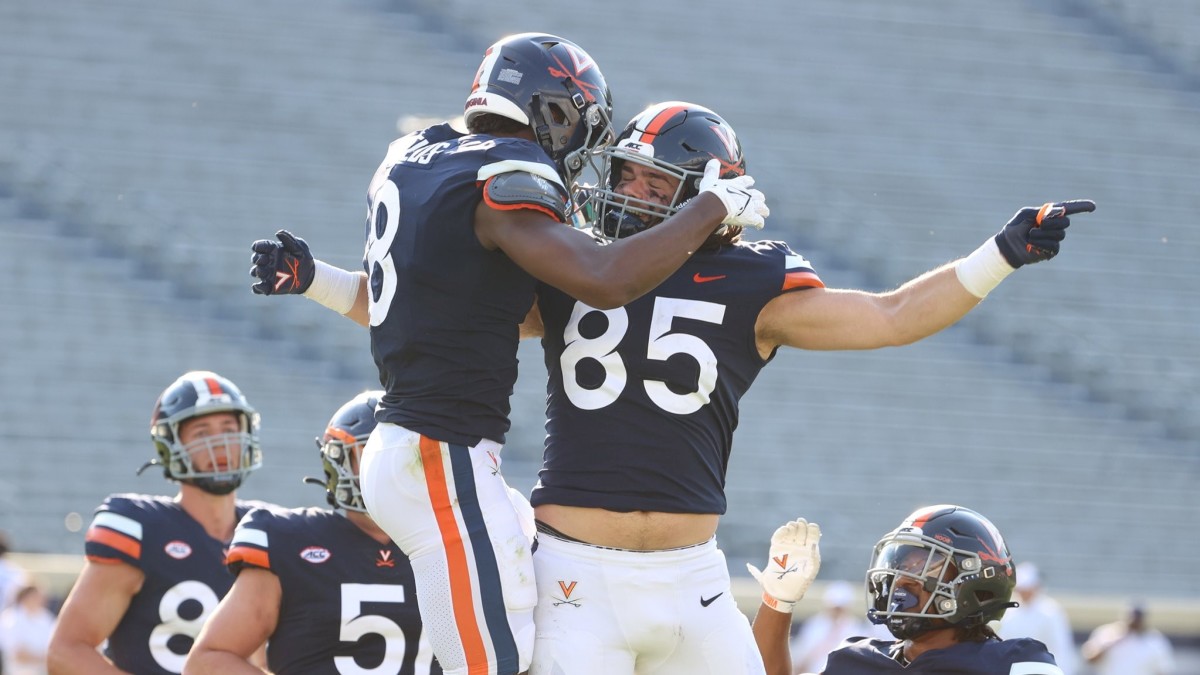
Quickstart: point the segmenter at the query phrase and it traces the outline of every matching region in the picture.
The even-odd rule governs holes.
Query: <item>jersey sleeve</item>
[[[784,263],[785,269],[781,291],[785,292],[799,289],[818,288],[824,288],[824,284],[814,269],[811,263],[800,254],[792,250],[789,245],[783,242],[777,242],[784,256]]]
[[[999,643],[1006,651],[1005,660],[1012,665],[1010,672],[1018,672],[1024,675],[1063,675],[1063,671],[1057,666],[1054,658],[1042,642],[1028,638],[1019,638],[1010,640],[1003,640]]]
[[[119,496],[109,496],[97,509],[85,538],[85,555],[89,561],[100,563],[125,563],[142,570],[142,550],[144,533],[152,514],[135,500]]]
[[[238,522],[225,562],[230,572],[236,576],[243,568],[252,567],[271,571],[269,544],[270,533],[274,528],[275,517],[269,509],[255,508],[248,513]]]

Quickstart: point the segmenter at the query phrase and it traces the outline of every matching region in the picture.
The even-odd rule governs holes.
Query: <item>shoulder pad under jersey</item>
[[[487,178],[483,191],[485,202],[492,208],[503,210],[530,208],[543,212],[561,222],[566,222],[568,201],[566,192],[560,184],[552,182],[538,175],[524,171],[510,171]]]

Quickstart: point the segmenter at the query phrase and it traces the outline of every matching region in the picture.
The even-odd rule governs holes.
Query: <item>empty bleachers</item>
[[[767,2],[748,7],[661,2],[486,4],[468,0],[296,3],[217,1],[191,6],[71,1],[0,4],[0,190],[0,285],[5,291],[0,370],[7,391],[0,429],[31,456],[4,479],[0,522],[21,546],[77,552],[79,538],[62,527],[64,512],[87,513],[108,491],[165,489],[157,477],[130,475],[150,451],[145,418],[158,391],[187,367],[211,368],[235,379],[263,414],[268,467],[248,481],[244,494],[289,503],[320,503],[319,489],[300,487],[298,477],[317,470],[311,440],[340,401],[375,382],[363,331],[304,299],[261,299],[248,293],[248,243],[284,226],[307,238],[320,257],[349,268],[359,264],[365,185],[403,115],[444,117],[458,112],[483,47],[504,32],[548,29],[574,38],[600,62],[616,95],[619,124],[650,101],[691,99],[717,109],[737,128],[773,214],[762,237],[786,239],[810,258],[828,285],[883,289],[969,251],[997,230],[1019,206],[1061,198],[1094,197],[1100,210],[1075,220],[1060,258],[1016,273],[959,325],[918,345],[869,353],[781,353],[746,399],[729,475],[730,508],[719,535],[732,563],[760,558],[774,526],[800,514],[823,523],[827,575],[857,578],[871,542],[915,506],[936,501],[962,501],[995,518],[1020,557],[1035,558],[1059,588],[1102,580],[1146,593],[1200,595],[1200,585],[1181,570],[1200,550],[1184,536],[1200,508],[1191,486],[1200,471],[1200,293],[1197,289],[1200,117],[1193,90],[1073,3],[973,5],[951,2]],[[524,344],[505,474],[527,491],[538,465],[545,377],[536,343]]]

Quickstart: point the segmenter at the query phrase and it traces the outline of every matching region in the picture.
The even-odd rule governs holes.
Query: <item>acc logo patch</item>
[[[332,554],[328,549],[318,546],[311,546],[302,550],[298,555],[305,561],[316,564],[324,563],[330,559]]]
[[[626,138],[618,142],[617,147],[623,148],[649,158],[656,157],[653,144],[636,141],[630,138]]]
[[[164,545],[164,552],[171,557],[178,560],[184,559],[191,555],[192,549],[188,543],[178,540],[173,540]]]

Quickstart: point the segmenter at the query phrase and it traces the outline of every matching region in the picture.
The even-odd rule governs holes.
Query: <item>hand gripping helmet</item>
[[[376,426],[374,414],[379,401],[384,395],[384,391],[367,391],[358,395],[339,408],[329,422],[323,436],[316,439],[324,469],[325,479],[308,478],[304,481],[325,486],[327,499],[330,505],[352,511],[367,512],[361,494],[358,470],[359,454]]]
[[[721,164],[720,178],[728,178],[743,175],[747,169],[741,145],[733,129],[724,119],[708,108],[687,102],[671,101],[650,106],[635,117],[611,145],[604,150],[606,160],[602,180],[603,189],[597,190],[593,196],[599,210],[595,234],[608,239],[630,236],[668,217],[699,192],[699,184],[706,164],[715,157]],[[679,179],[679,186],[666,205],[616,193],[625,162],[633,162],[661,171]]]
[[[586,52],[568,40],[548,34],[524,33],[503,38],[487,49],[465,104],[464,118],[467,124],[478,114],[490,113],[516,121],[529,127],[539,144],[554,162],[565,183],[570,184],[579,175],[590,154],[611,140],[612,99],[609,88],[598,66]]]
[[[180,377],[163,391],[154,406],[150,432],[159,456],[143,466],[139,472],[152,465],[161,465],[167,478],[196,486],[212,494],[227,494],[238,488],[249,473],[261,467],[262,459],[258,437],[259,415],[233,382],[211,371],[190,371]],[[222,412],[233,413],[238,420],[239,432],[202,437],[184,445],[180,440],[180,429],[185,422],[202,416]],[[207,470],[201,470],[195,461],[201,455],[207,455]]]
[[[918,509],[876,544],[870,566],[866,573],[867,615],[874,624],[884,624],[897,639],[907,639],[948,624],[965,628],[971,628],[1002,617],[1008,607],[1015,584],[1015,572],[1011,556],[999,532],[991,522],[976,512],[960,506],[938,505]]]

